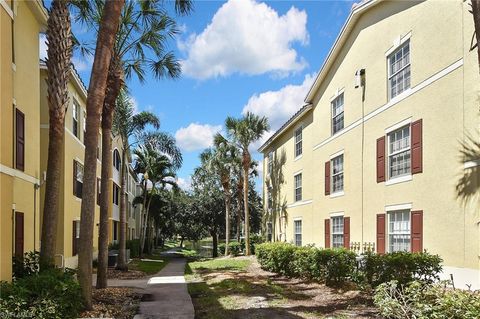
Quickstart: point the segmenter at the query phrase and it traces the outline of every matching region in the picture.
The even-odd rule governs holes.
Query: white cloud
[[[297,42],[305,46],[310,38],[306,27],[307,13],[292,6],[287,13],[281,16],[273,9],[264,3],[260,3],[254,0],[229,0],[216,12],[208,26],[199,34],[192,33],[185,41],[178,41],[178,48],[187,54],[187,59],[182,62],[183,73],[194,78],[201,79],[223,76],[227,76],[234,73],[253,75],[262,74],[270,72],[276,75],[283,75],[302,70],[306,65],[305,60],[298,55],[292,44]]]
[[[178,177],[177,180],[177,185],[183,190],[187,191],[191,190],[191,185],[192,181],[190,176],[186,178]]]
[[[133,107],[133,111],[135,115],[136,114],[139,112],[139,108],[138,101],[134,98],[136,97],[131,96],[130,95],[129,100]]]
[[[294,114],[303,106],[305,97],[315,78],[315,75],[311,74],[307,74],[304,79],[303,83],[299,85],[287,85],[277,91],[269,91],[253,95],[244,107],[242,113],[251,112],[258,115],[268,117],[272,131],[263,136],[262,140],[265,141],[278,129]]]
[[[188,127],[183,127],[176,131],[175,136],[178,146],[182,149],[186,151],[202,150],[213,145],[213,139],[214,135],[222,130],[222,125],[211,125],[207,124],[191,123]]]

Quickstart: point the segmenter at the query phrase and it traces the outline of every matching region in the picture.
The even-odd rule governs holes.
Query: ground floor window
[[[294,229],[295,245],[298,246],[302,246],[302,221],[300,220],[295,220],[294,223]]]
[[[118,240],[118,224],[120,224],[116,221],[114,221],[113,224],[113,240],[116,241]]]
[[[410,251],[411,234],[410,229],[410,210],[401,210],[399,211],[394,211],[388,212],[388,242],[389,252],[404,251]]]
[[[267,225],[267,241],[270,242],[272,241],[272,231],[273,231],[272,227],[272,223],[270,222],[268,222]]]
[[[339,248],[344,246],[344,220],[343,216],[336,216],[338,217],[333,217],[331,218],[332,222],[332,247],[335,248]]]

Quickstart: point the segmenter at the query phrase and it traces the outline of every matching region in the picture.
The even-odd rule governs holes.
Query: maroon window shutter
[[[385,239],[386,231],[386,224],[385,220],[386,216],[385,214],[377,214],[377,227],[376,231],[377,243],[377,253],[382,254],[386,253],[385,252],[385,247],[386,243]]]
[[[72,226],[72,256],[75,256],[77,253],[77,242],[76,225],[77,221],[73,221]]]
[[[77,179],[77,165],[75,160],[73,160],[73,193],[76,197],[77,196],[76,187],[77,183],[75,182],[77,182],[76,177]]]
[[[384,182],[385,180],[385,136],[381,136],[383,137],[377,139],[377,144],[376,161],[377,181],[377,183]]]
[[[15,130],[16,134],[15,140],[16,138],[15,149],[16,169],[24,171],[25,151],[25,116],[20,110],[16,109],[16,126]]]
[[[330,161],[326,162],[325,163],[325,195],[330,195]]]
[[[15,212],[15,250],[14,252],[16,257],[20,259],[23,259],[24,255],[24,214],[20,212]]]
[[[343,244],[346,249],[350,249],[350,217],[344,217],[343,221],[344,221],[344,242]]]
[[[423,167],[422,151],[423,147],[422,138],[422,119],[412,122],[411,129],[411,166],[412,174],[422,173]]]
[[[423,211],[419,210],[421,211],[412,211],[411,214],[411,252],[422,252],[423,250]]]
[[[325,248],[330,248],[330,219],[325,219]]]

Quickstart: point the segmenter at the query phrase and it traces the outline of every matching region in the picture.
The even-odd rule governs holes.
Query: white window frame
[[[332,248],[340,248],[344,247],[344,217],[343,213],[341,214],[331,214],[330,218],[331,222],[331,238]],[[341,238],[341,244],[336,246],[335,241],[335,237],[337,236]],[[335,226],[336,221],[341,221],[341,225],[336,228],[336,224]],[[340,227],[341,231],[338,230],[338,227]]]
[[[303,238],[302,231],[303,233],[303,225],[301,217],[296,219],[294,219],[293,231],[294,233],[294,242],[295,246],[302,246]],[[300,227],[300,232],[297,232],[297,223],[299,223]],[[300,236],[299,244],[298,245],[297,236]]]
[[[73,127],[72,127],[74,136],[78,138],[79,138],[80,132],[79,134],[80,116],[80,105],[75,98],[74,100],[73,98],[72,109],[72,120],[75,124],[76,122],[76,129],[73,129]]]
[[[341,153],[330,159],[331,179],[330,183],[331,187],[330,192],[332,194],[343,193],[344,191],[344,155],[345,154]],[[336,173],[334,173],[334,162],[335,160],[340,158],[341,156],[342,162],[342,170]],[[334,190],[334,177],[336,177],[337,176],[341,176],[342,182],[342,188],[338,190]]]
[[[388,154],[387,161],[387,174],[388,180],[396,181],[397,179],[402,181],[411,180],[411,155],[412,157],[411,150],[411,125],[407,124],[389,132],[387,135],[387,156]],[[391,167],[392,157],[402,153],[407,153],[405,152],[410,152],[410,167],[408,172],[400,175],[392,176],[391,171]],[[390,146],[392,137],[396,133],[405,129],[408,128],[408,146],[396,151],[392,152]]]
[[[335,135],[340,132],[345,128],[344,109],[344,92],[342,91],[332,100],[331,101],[331,136]],[[342,128],[341,128],[336,131],[335,132],[334,125],[334,120],[342,115]],[[340,105],[336,103],[340,100],[340,97],[342,101],[341,108],[342,106],[342,110],[340,113],[336,114],[335,115],[335,111],[338,107]]]
[[[386,239],[388,252],[403,251],[411,252],[411,208],[406,207],[402,209],[390,210],[387,211],[387,228],[386,226],[387,234]],[[407,248],[403,250],[399,249],[399,250],[394,249],[392,245],[392,240],[391,236],[408,236],[408,241]],[[391,230],[391,224],[396,222],[391,220],[394,215],[396,220],[399,214],[405,215],[408,217],[399,222],[408,222],[408,229],[402,229],[394,231]]]
[[[301,157],[303,153],[303,125],[301,125],[295,129],[294,134],[294,154],[295,159],[297,159]],[[299,134],[297,133],[300,132]]]
[[[302,182],[303,177],[301,172],[300,172],[294,175],[294,202],[298,202],[302,200],[303,196],[302,191]],[[297,196],[297,190],[301,190],[299,192],[300,195],[298,200]],[[299,177],[299,187],[297,184],[297,177]]]
[[[273,169],[274,154],[273,151],[271,151],[268,153],[267,160],[267,172],[269,176],[272,173]]]
[[[387,59],[387,72],[388,76],[387,80],[388,86],[388,96],[390,100],[394,99],[411,88],[411,52],[410,39],[406,38],[388,54]],[[403,91],[397,92],[395,96],[392,96],[392,79],[397,75],[407,69],[408,67],[410,71],[409,82],[408,86],[404,85]],[[408,46],[409,47],[408,58],[408,63],[403,66],[394,73],[391,72],[392,66],[391,58],[398,52]],[[403,55],[402,58],[403,60]]]

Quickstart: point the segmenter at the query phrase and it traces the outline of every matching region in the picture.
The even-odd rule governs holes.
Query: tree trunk
[[[474,19],[474,26],[477,44],[477,57],[479,66],[480,68],[480,0],[472,0],[471,3],[473,19]]]
[[[225,238],[225,256],[228,256],[229,252],[230,231],[230,210],[231,200],[230,196],[229,189],[223,191],[225,191],[225,198],[226,212],[225,223],[226,221]]]
[[[107,286],[108,251],[109,229],[109,206],[112,197],[110,185],[111,187],[112,151],[111,153],[112,144],[110,131],[103,128],[103,123],[113,118],[102,117],[102,155],[101,159],[102,163],[101,172],[100,212],[99,232],[98,245],[99,249],[98,258],[97,278],[96,287],[99,288],[106,288]]]
[[[184,237],[181,237],[180,248],[183,248]]]
[[[121,182],[120,210],[120,222],[119,245],[119,256],[116,269],[124,271],[128,271],[128,267],[126,257],[126,194],[126,167],[127,169],[126,160],[126,150],[129,141],[123,141],[122,159],[120,176]]]
[[[214,228],[211,230],[212,242],[212,258],[214,258],[218,257],[218,237],[216,228]]]
[[[41,266],[50,267],[54,265],[54,258],[56,251],[56,245],[58,210],[58,206],[60,194],[60,186],[62,167],[62,150],[63,146],[65,113],[68,105],[68,85],[70,74],[70,67],[72,52],[71,27],[69,11],[66,2],[53,0],[47,27],[47,38],[49,45],[47,52],[48,56],[46,63],[47,67],[48,100],[49,112],[49,139],[46,182],[40,252]]]
[[[140,252],[140,259],[143,255],[143,240],[145,235],[146,221],[146,217],[145,219],[146,214],[147,194],[147,182],[146,179],[143,183],[143,188],[142,186],[143,192],[143,201],[141,214],[140,231],[140,238],[139,242],[140,248],[139,246]]]
[[[89,310],[92,309],[92,275],[93,235],[95,200],[96,168],[97,164],[96,153],[100,123],[101,112],[105,96],[108,70],[110,62],[115,38],[119,24],[121,11],[125,3],[124,0],[107,1],[104,7],[101,24],[97,37],[97,42],[95,56],[90,79],[87,101],[87,113],[85,143],[84,176],[83,185],[83,198],[81,206],[81,216],[78,265],[78,279],[81,287],[85,308]]]
[[[245,253],[248,257],[251,254],[250,249],[250,240],[249,217],[249,212],[248,195],[249,187],[248,183],[250,163],[251,159],[248,150],[245,150],[243,155],[244,183],[243,189],[244,191],[244,197],[245,223]]]
[[[145,218],[144,222],[145,226],[143,230],[143,233],[141,242],[141,246],[140,253],[142,257],[145,245],[146,234],[148,225],[149,215],[149,210],[152,197],[148,201],[147,208],[146,206]],[[145,199],[147,195],[146,193],[145,197]],[[146,190],[146,185],[145,188]],[[152,190],[153,192],[153,189]]]
[[[240,243],[241,231],[241,218],[243,194],[243,179],[240,173],[240,178],[238,184],[238,200],[237,221],[237,242]]]

